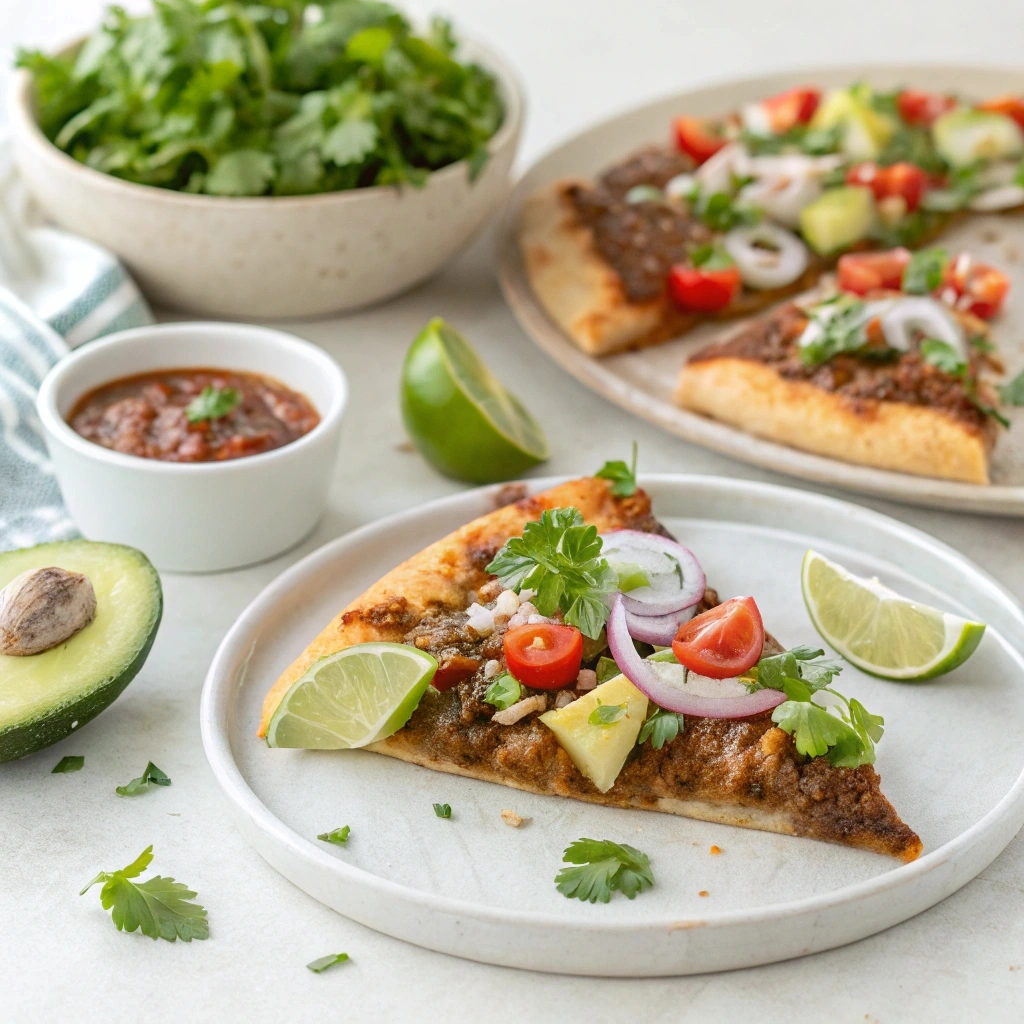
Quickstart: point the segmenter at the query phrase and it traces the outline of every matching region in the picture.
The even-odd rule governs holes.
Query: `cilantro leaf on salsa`
[[[275,0],[265,3],[240,0],[160,0],[151,13],[131,14],[116,6],[109,8],[96,31],[79,48],[53,56],[38,51],[20,50],[17,63],[32,75],[40,128],[60,149],[91,168],[137,183],[196,193],[236,196],[311,194],[378,185],[423,184],[431,171],[465,159],[472,180],[488,161],[488,142],[503,122],[504,110],[496,76],[476,63],[460,61],[451,27],[438,18],[421,32],[394,6],[374,0]]]
[[[610,841],[583,838],[574,842],[564,851],[563,859],[569,866],[561,869],[555,879],[556,888],[565,896],[592,903],[609,901],[613,891],[620,891],[630,899],[654,884],[648,856],[631,846]]]
[[[612,481],[611,493],[617,497],[630,497],[637,491],[636,472],[638,445],[634,440],[632,450],[632,457],[629,466],[623,460],[608,461],[595,473],[596,477]]]
[[[234,410],[241,403],[241,392],[233,388],[220,388],[210,385],[206,385],[199,394],[188,405],[185,410],[188,421],[194,423],[203,422],[222,418]]]
[[[863,348],[867,342],[865,329],[869,320],[866,303],[847,294],[842,294],[808,309],[809,329],[813,334],[809,341],[801,340],[798,353],[805,366],[816,366],[822,364],[843,352],[852,352]]]

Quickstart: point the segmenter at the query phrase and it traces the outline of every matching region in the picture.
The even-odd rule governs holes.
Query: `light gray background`
[[[68,743],[0,770],[0,1015],[6,1021],[272,1020],[621,1020],[645,1016],[657,1019],[888,1021],[1017,1020],[1024,991],[1024,841],[1019,836],[990,868],[959,893],[916,920],[856,945],[796,962],[714,976],[636,982],[562,978],[482,966],[419,950],[346,921],[291,886],[257,858],[230,824],[200,747],[196,713],[202,679],[220,637],[252,596],[296,557],[353,527],[456,489],[406,450],[395,397],[401,356],[416,331],[431,315],[444,315],[469,336],[491,365],[542,419],[554,451],[545,473],[587,472],[638,439],[644,469],[711,472],[754,479],[773,477],[673,440],[597,399],[544,359],[522,334],[505,308],[494,280],[490,238],[485,237],[435,281],[381,308],[336,321],[282,325],[322,345],[340,360],[353,382],[353,399],[329,514],[302,548],[268,565],[215,577],[165,577],[165,621],[146,671],[107,713]],[[601,0],[446,0],[461,29],[503,49],[529,87],[523,165],[578,128],[654,96],[719,79],[796,66],[883,60],[1019,63],[1024,8],[998,0],[816,2]],[[210,942],[172,945],[117,933],[104,917],[95,894],[78,899],[77,890],[99,870],[121,867],[150,842],[156,845],[155,871],[177,876],[198,890],[211,915]],[[971,518],[864,501],[953,543],[1024,598],[1024,526],[1018,521]],[[3,0],[0,11],[0,92],[14,44],[53,45],[91,26],[101,7],[93,0]],[[131,801],[116,798],[112,788],[138,774],[150,758],[172,775],[174,786]],[[302,966],[314,957],[344,949],[354,962],[317,977]],[[66,752],[86,755],[85,771],[51,777],[50,767]],[[418,0],[407,5],[416,14],[437,9]]]

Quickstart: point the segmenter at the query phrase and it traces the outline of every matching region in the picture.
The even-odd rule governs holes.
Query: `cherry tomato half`
[[[813,87],[797,87],[762,101],[761,105],[765,112],[772,131],[777,134],[783,134],[798,125],[809,123],[820,102],[820,90]]]
[[[698,164],[702,164],[726,145],[729,140],[725,131],[725,122],[719,120],[680,115],[674,122],[676,143],[679,149],[690,156]]]
[[[702,312],[714,312],[728,306],[740,291],[741,277],[737,267],[731,266],[718,269],[708,269],[679,264],[671,269],[668,282],[669,292],[675,303],[684,310]]]
[[[863,162],[855,165],[848,170],[846,178],[848,184],[870,187],[878,201],[891,197],[900,197],[905,201],[907,212],[912,212],[919,207],[922,199],[930,184],[929,176],[922,169],[911,163],[901,162],[883,168],[872,162]]]
[[[504,636],[503,645],[506,665],[513,676],[526,686],[539,689],[558,689],[576,681],[582,661],[583,644],[581,631],[573,627],[551,623],[538,623],[507,630]]]
[[[941,291],[951,288],[957,296],[955,306],[985,320],[993,319],[1000,312],[1010,287],[1009,277],[990,265],[973,261],[968,255],[964,254],[952,260],[946,272]]]
[[[911,126],[928,127],[943,114],[957,106],[957,100],[953,97],[917,90],[902,90],[897,97],[897,110],[903,121]]]
[[[761,615],[752,596],[729,600],[695,617],[681,627],[672,645],[672,650],[678,661],[692,671],[714,678],[724,678],[738,675],[755,665],[762,655],[765,635]]]
[[[906,248],[898,248],[889,251],[845,254],[838,260],[838,283],[841,290],[859,295],[881,289],[897,290],[901,288],[903,274],[911,259],[911,254]]]
[[[1024,129],[1024,99],[1011,94],[1007,94],[993,98],[978,105],[977,109],[988,112],[1001,114],[1011,117]]]

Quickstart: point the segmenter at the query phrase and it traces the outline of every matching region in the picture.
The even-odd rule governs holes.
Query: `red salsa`
[[[155,371],[112,381],[85,394],[73,408],[67,420],[79,435],[106,448],[132,455],[171,462],[206,462],[227,460],[261,453],[289,444],[315,428],[320,417],[308,399],[272,378],[252,373],[205,368],[185,368]]]

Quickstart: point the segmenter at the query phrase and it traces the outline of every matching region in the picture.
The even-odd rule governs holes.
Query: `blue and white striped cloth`
[[[98,336],[152,322],[151,311],[134,283],[113,255],[79,238],[52,229],[26,227],[26,212],[14,213],[17,186],[0,144],[0,551],[73,536],[77,532],[63,504],[47,453],[35,406],[36,391],[47,372],[69,350]]]

